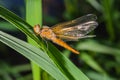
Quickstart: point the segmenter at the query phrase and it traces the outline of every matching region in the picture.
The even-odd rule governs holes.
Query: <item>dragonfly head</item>
[[[40,25],[38,24],[33,27],[34,32],[38,35],[40,34]]]

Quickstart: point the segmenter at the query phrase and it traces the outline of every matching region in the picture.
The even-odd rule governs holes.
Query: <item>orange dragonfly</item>
[[[88,14],[88,15],[83,16],[71,21],[66,22],[58,24],[55,25],[51,27],[46,26],[42,26],[44,27],[42,28],[41,29],[39,25],[35,25],[34,27],[34,31],[36,34],[41,36],[42,38],[50,40],[55,43],[71,51],[76,54],[79,54],[79,52],[71,47],[65,42],[64,41],[64,40],[69,41],[79,41],[77,40],[81,38],[94,37],[94,35],[87,35],[88,33],[95,29],[98,24],[96,21],[97,17],[96,16],[92,14]]]

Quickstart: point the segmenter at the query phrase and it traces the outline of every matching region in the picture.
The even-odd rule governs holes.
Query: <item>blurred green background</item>
[[[120,80],[120,35],[120,10],[119,3],[120,5],[120,0],[43,0],[43,25],[53,26],[54,25],[61,22],[68,21],[87,14],[94,14],[98,17],[97,22],[98,20],[99,26],[90,34],[95,34],[96,36],[97,37],[93,38],[82,39],[77,42],[67,42],[71,45],[78,50],[80,50],[81,54],[79,55],[75,55],[73,54],[61,47],[56,45],[56,47],[64,53],[67,57],[71,59],[75,65],[81,69],[91,80]],[[32,80],[31,71],[30,65],[28,60],[24,57],[18,54],[17,53],[17,52],[12,49],[1,43],[0,44],[0,80]],[[25,19],[25,1],[23,0],[0,0],[0,5],[4,6],[24,19]],[[10,24],[2,19],[0,19],[0,30],[4,31],[14,36],[18,37],[18,38],[26,41],[26,36],[21,32]],[[45,77],[44,70],[42,76],[44,75]],[[50,80],[54,80],[51,77]]]

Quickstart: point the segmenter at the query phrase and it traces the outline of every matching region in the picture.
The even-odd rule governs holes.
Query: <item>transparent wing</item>
[[[95,21],[97,19],[96,15],[92,14],[88,14],[88,15],[83,16],[71,21],[66,22],[58,24],[55,25],[51,27],[52,30],[57,33],[58,32],[63,29],[66,28],[71,27],[75,27],[73,26],[79,25],[83,23],[91,21]]]
[[[66,28],[59,32],[61,33],[57,34],[57,38],[58,37],[62,39],[64,39],[68,41],[75,41],[81,38],[93,37],[93,35],[85,35],[87,34],[96,28],[97,24],[98,25],[96,21],[90,21],[85,23],[72,27]]]
[[[67,39],[68,38],[69,40],[69,37],[72,37],[72,41],[74,37],[76,39],[74,40],[81,38],[82,38],[87,34],[93,30],[95,29],[98,24],[95,20],[98,18],[96,16],[92,14],[87,14],[89,15],[83,16],[74,20],[59,24],[56,25],[52,27],[53,32],[59,37],[63,39]]]
[[[78,39],[84,38],[88,38],[95,37],[95,35],[90,35],[80,36],[74,37],[76,36],[69,36],[61,35],[57,35],[58,37],[66,41],[78,41]]]

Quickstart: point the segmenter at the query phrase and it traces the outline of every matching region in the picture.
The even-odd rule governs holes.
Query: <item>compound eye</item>
[[[34,32],[37,34],[41,33],[40,32],[40,25],[35,25],[33,28]]]

